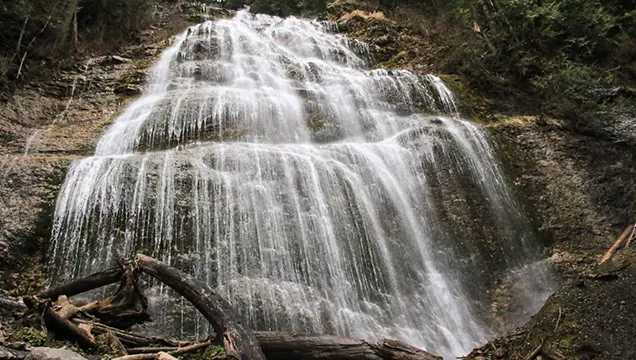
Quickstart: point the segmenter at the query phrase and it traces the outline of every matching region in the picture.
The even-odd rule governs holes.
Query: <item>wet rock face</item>
[[[55,200],[59,186],[62,182],[70,159],[64,157],[28,156],[15,155],[5,157],[3,163],[4,176],[0,180],[0,226],[1,230],[0,239],[5,245],[4,254],[0,259],[0,267],[3,271],[2,278],[5,287],[15,292],[19,289],[24,290],[34,290],[39,286],[42,279],[21,273],[25,269],[34,266],[28,255],[43,256],[48,239]]]
[[[145,71],[155,57],[158,51],[168,45],[168,37],[186,27],[180,13],[174,13],[170,22],[163,25],[160,30],[150,30],[143,33],[138,44],[130,44],[116,53],[84,59],[73,65],[21,86],[0,107],[0,285],[15,295],[29,294],[42,285],[45,277],[42,270],[51,228],[51,220],[57,195],[69,163],[76,158],[92,153],[96,139],[120,108],[129,98],[137,93],[145,78]],[[168,14],[162,13],[160,18],[163,22]]]
[[[542,343],[544,355],[561,354],[566,358],[621,359],[633,358],[636,351],[628,334],[634,334],[635,314],[627,308],[636,301],[636,259],[633,248],[622,251],[609,263],[598,267],[597,262],[627,224],[634,221],[633,216],[636,206],[636,152],[628,146],[601,138],[574,133],[555,120],[530,117],[501,117],[491,128],[491,134],[496,142],[516,189],[533,219],[533,226],[539,229],[552,254],[550,260],[559,271],[562,285],[530,322],[508,336],[503,337],[473,352],[471,359],[487,358],[497,351],[505,351],[507,358],[524,357]]]
[[[548,242],[559,250],[575,254],[588,250],[600,251],[612,241],[627,223],[634,221],[633,215],[636,210],[636,153],[629,145],[570,131],[558,121],[531,117],[503,118],[492,126],[492,132],[500,148],[519,193],[526,198],[527,207],[533,211],[537,229],[541,231]]]

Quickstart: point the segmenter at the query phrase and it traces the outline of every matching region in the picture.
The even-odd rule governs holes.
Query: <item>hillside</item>
[[[471,359],[627,359],[636,357],[632,336],[636,333],[636,257],[633,243],[599,266],[601,258],[624,230],[636,222],[636,8],[627,2],[570,0],[557,2],[360,0],[312,1],[256,0],[115,2],[104,8],[100,1],[65,1],[51,12],[43,1],[20,1],[0,6],[0,19],[5,30],[0,40],[0,150],[3,175],[0,179],[0,301],[4,304],[0,326],[0,350],[25,355],[23,343],[52,346],[61,344],[46,340],[34,316],[21,317],[25,308],[20,299],[49,286],[51,277],[66,268],[53,269],[52,238],[62,211],[55,207],[72,164],[94,157],[99,140],[132,104],[147,95],[152,66],[177,41],[174,35],[195,36],[187,28],[204,20],[231,19],[246,4],[253,12],[328,20],[326,36],[344,35],[365,45],[348,54],[334,53],[338,61],[354,59],[359,49],[372,60],[368,67],[393,76],[405,70],[421,78],[435,73],[455,95],[459,113],[486,134],[514,202],[506,203],[504,213],[518,203],[520,218],[499,216],[487,206],[489,181],[471,173],[470,152],[449,141],[444,154],[431,169],[422,164],[421,177],[429,187],[432,213],[441,225],[430,230],[440,267],[449,266],[449,277],[476,272],[462,281],[466,301],[493,331],[486,344],[466,355]],[[255,209],[255,220],[238,210],[222,224],[229,227],[242,218],[244,238],[268,239],[269,234],[284,234],[286,239],[333,239],[315,219],[328,217],[327,212],[311,213],[311,208],[352,206],[329,226],[352,238],[364,227],[359,245],[346,245],[352,253],[386,232],[405,242],[411,235],[402,222],[404,217],[420,219],[408,223],[419,232],[427,231],[427,202],[416,203],[411,211],[400,212],[395,204],[407,204],[403,189],[420,189],[408,170],[396,175],[385,172],[383,155],[397,163],[412,158],[354,145],[346,151],[365,180],[378,182],[369,190],[325,164],[346,162],[347,156],[326,155],[291,145],[283,157],[252,165],[250,156],[231,155],[234,142],[304,143],[291,126],[263,128],[254,120],[253,129],[204,126],[165,141],[153,133],[136,141],[130,150],[144,154],[187,154],[201,163],[187,159],[175,166],[176,183],[190,184],[184,174],[204,162],[208,169],[227,162],[240,168],[270,169],[269,177],[301,171],[329,191],[333,198],[309,195],[301,176],[294,175],[287,183],[297,186],[298,215],[281,220],[274,205],[281,191],[265,182],[235,199],[238,208]],[[434,93],[432,103],[401,106],[405,96],[369,102],[392,109],[384,118],[371,111],[370,120],[401,124],[403,117],[425,113],[426,127],[401,144],[420,156],[430,150],[417,141],[446,144],[459,130],[443,127],[454,118],[443,97]],[[342,100],[312,95],[328,90],[319,87],[295,89],[309,113],[307,142],[338,146],[351,125],[330,123],[366,110],[356,98],[355,111],[327,115],[321,102]],[[90,230],[101,218],[112,222],[113,237],[130,238],[128,204],[112,216],[98,205],[100,198],[74,217],[78,234],[88,238],[105,228]],[[365,269],[408,269],[379,258],[392,252],[379,246],[378,254],[347,267],[345,258],[322,270],[354,274],[361,289],[385,286],[383,276],[361,274]],[[232,197],[217,188],[220,194],[191,201],[178,197],[173,210],[184,229],[201,216],[204,204]],[[306,265],[278,260],[274,243],[259,259],[275,269],[279,265],[300,278],[318,256],[308,257]],[[144,243],[136,249],[171,253],[175,247],[191,250],[184,239],[220,231],[194,227],[169,246]],[[133,165],[122,165],[122,194],[129,190],[125,169],[134,168],[150,180],[160,176],[145,168],[161,167],[159,158],[150,157]],[[281,90],[272,101],[287,122],[297,114],[288,94]],[[497,227],[534,239],[532,252],[506,242],[516,236],[497,234]],[[291,80],[311,85],[304,77],[330,75],[332,63],[302,75],[289,70]],[[216,54],[214,48],[191,46],[188,61],[204,61]],[[227,81],[220,75],[195,69],[191,75],[194,81]],[[198,269],[196,255],[174,254],[182,269]],[[265,301],[256,306],[232,292],[233,302],[244,308],[269,306]],[[307,301],[295,293],[275,311],[295,312],[290,300]],[[363,208],[373,202],[379,219],[367,220]],[[151,210],[162,195],[149,192],[145,205]],[[160,225],[169,219],[149,210],[147,218]],[[304,167],[284,157],[293,155],[314,162]],[[203,142],[214,143],[210,154],[193,150]],[[355,66],[336,73],[357,80]],[[313,286],[329,292],[330,280],[316,281]],[[555,284],[543,279],[543,266],[549,269]],[[288,25],[307,32],[312,22]],[[240,264],[256,250],[247,250],[235,260]],[[89,266],[97,260],[80,258],[76,266]],[[369,144],[391,138],[380,132]],[[249,73],[257,84],[266,75]],[[179,194],[188,194],[195,185],[185,185]],[[341,188],[336,185],[348,181],[360,185]],[[271,97],[250,96],[254,104]],[[113,202],[117,191],[103,190]],[[375,95],[353,86],[351,92]],[[245,185],[255,181],[246,170]],[[235,57],[228,64],[246,66]],[[271,216],[274,220],[266,224],[259,216]],[[314,324],[304,314],[299,323]],[[410,267],[403,277],[416,278]],[[481,160],[487,151],[473,150]],[[338,203],[339,190],[348,201]],[[318,280],[327,275],[311,270]],[[554,291],[545,302],[541,294]],[[307,220],[299,214],[307,206]],[[276,154],[274,146],[262,153]],[[386,241],[390,248],[401,241]],[[184,85],[172,83],[172,91]]]

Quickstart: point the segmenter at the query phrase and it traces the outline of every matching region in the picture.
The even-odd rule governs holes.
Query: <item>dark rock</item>
[[[394,41],[388,34],[378,37],[375,41],[374,41],[376,45],[380,46],[384,46]]]
[[[0,289],[0,315],[4,316],[13,314],[26,310],[26,305],[21,301],[23,300],[12,297],[4,290]]]
[[[119,86],[115,88],[114,92],[119,95],[132,96],[141,94],[142,90],[140,86],[129,84],[125,84]]]
[[[27,354],[27,352],[16,350],[10,349],[3,346],[0,346],[0,360],[13,360],[24,359]]]
[[[0,359],[4,360],[7,359],[14,359],[15,357],[13,353],[8,349],[1,346],[0,347]]]

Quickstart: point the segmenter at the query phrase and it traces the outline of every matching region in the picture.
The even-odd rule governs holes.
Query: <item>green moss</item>
[[[45,346],[48,342],[48,337],[46,332],[41,330],[36,329],[32,327],[24,327],[17,330],[10,335],[10,338],[12,341],[23,342],[35,347],[40,346]]]
[[[308,128],[312,131],[318,131],[323,129],[327,127],[328,123],[321,118],[317,116],[315,116],[310,119],[307,123]]]
[[[455,95],[457,99],[460,112],[474,120],[480,122],[488,122],[490,119],[490,111],[491,105],[486,97],[482,96],[471,87],[465,80],[465,79],[457,75],[446,74],[438,75]]]
[[[204,351],[196,353],[184,355],[182,358],[184,360],[211,360],[220,359],[225,357],[225,352],[222,346],[213,345],[206,348]]]
[[[405,50],[403,50],[399,52],[394,56],[388,60],[378,65],[379,67],[388,69],[397,68],[409,57],[409,52]]]

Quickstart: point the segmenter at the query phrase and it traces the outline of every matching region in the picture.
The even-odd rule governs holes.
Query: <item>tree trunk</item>
[[[217,335],[222,336],[224,347],[227,355],[242,360],[264,360],[265,358],[256,339],[249,329],[243,328],[230,304],[224,299],[218,295],[206,284],[200,282],[190,275],[184,273],[175,268],[144,255],[138,254],[136,258],[137,265],[140,270],[154,277],[169,286],[193,304],[212,325]]]
[[[61,30],[58,36],[58,49],[69,52],[74,50],[75,24],[76,15],[78,10],[78,4],[79,0],[68,0],[64,8],[62,22]]]

